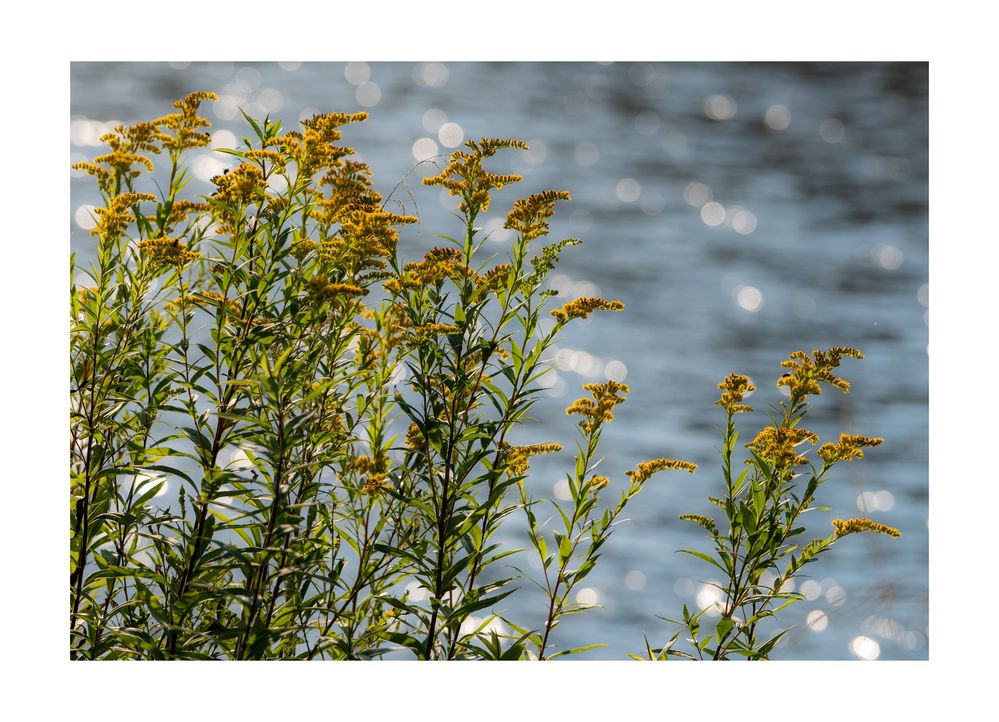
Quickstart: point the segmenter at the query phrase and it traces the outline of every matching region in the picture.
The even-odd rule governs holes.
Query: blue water
[[[665,455],[697,462],[697,474],[661,473],[633,501],[580,598],[602,606],[564,620],[555,639],[563,647],[606,642],[583,659],[619,659],[644,648],[643,633],[655,645],[673,630],[655,616],[675,616],[684,601],[693,608],[712,569],[676,549],[704,547],[699,529],[677,519],[682,512],[712,513],[706,495],[719,495],[717,383],[732,370],[750,375],[760,389],[751,400],[759,411],[780,398],[772,385],[789,351],[843,345],[862,348],[864,361],[845,360],[841,374],[854,385],[849,396],[830,389],[817,398],[807,428],[834,440],[842,432],[881,436],[887,441],[858,462],[840,465],[819,499],[831,510],[809,514],[814,536],[828,534],[830,519],[869,516],[904,531],[900,540],[864,534],[846,538],[808,571],[814,576],[785,618],[795,628],[774,657],[785,659],[928,658],[928,383],[927,70],[925,64],[774,64],[392,63],[266,64],[77,63],[72,66],[71,151],[76,161],[99,153],[96,139],[111,121],[130,123],[168,113],[173,100],[193,90],[214,90],[223,97],[206,111],[217,131],[243,132],[237,105],[260,117],[268,112],[290,124],[315,112],[368,110],[369,121],[346,129],[345,138],[373,169],[377,189],[422,217],[421,226],[404,228],[399,251],[414,260],[436,242],[433,233],[457,233],[449,199],[418,181],[436,170],[416,160],[438,152],[438,164],[461,137],[517,137],[531,142],[531,152],[498,157],[495,169],[523,174],[525,181],[494,196],[492,229],[516,197],[547,188],[569,189],[573,197],[552,223],[552,238],[581,237],[584,245],[567,250],[552,282],[564,295],[599,295],[624,301],[627,311],[570,325],[552,358],[556,377],[518,441],[559,441],[572,449],[574,427],[562,409],[583,393],[580,384],[622,376],[633,392],[604,435],[602,473],[618,480],[639,461]],[[533,460],[531,486],[548,494],[572,463],[565,454]],[[519,623],[540,625],[544,610],[526,587],[502,611]],[[193,192],[204,192],[226,157],[205,152],[194,164]],[[100,202],[88,178],[73,177],[71,211]],[[72,219],[71,243],[84,259],[93,253],[93,238]],[[501,228],[489,248],[505,254]],[[748,419],[758,429],[766,418],[759,412]]]

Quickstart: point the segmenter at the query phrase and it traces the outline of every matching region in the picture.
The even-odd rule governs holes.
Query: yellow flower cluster
[[[578,399],[566,409],[566,415],[579,414],[590,421],[580,421],[580,427],[589,434],[603,423],[613,420],[613,407],[625,401],[625,396],[629,391],[627,385],[611,380],[602,384],[586,384],[583,388],[591,392],[592,399],[582,398]]]
[[[531,195],[526,199],[520,199],[515,202],[507,217],[504,228],[516,231],[527,241],[546,235],[549,230],[548,219],[553,215],[556,201],[561,200],[570,200],[570,195],[568,191],[548,190],[541,193]]]
[[[157,200],[152,194],[127,192],[111,198],[107,208],[96,208],[95,212],[99,218],[98,224],[90,233],[99,235],[102,240],[107,241],[121,236],[135,218],[130,211],[131,207],[143,201],[151,202]]]
[[[184,98],[174,102],[173,106],[181,112],[161,117],[153,121],[154,126],[161,126],[173,131],[173,135],[161,132],[157,132],[157,137],[168,150],[178,152],[188,148],[203,147],[208,146],[210,142],[210,135],[203,133],[199,133],[197,129],[211,126],[209,121],[197,115],[201,101],[207,100],[217,101],[218,97],[214,92],[198,91],[189,94]]]
[[[590,312],[597,310],[605,310],[620,311],[624,309],[624,304],[618,300],[610,301],[593,297],[580,297],[556,309],[552,310],[550,314],[563,324],[570,320],[578,318],[586,318]]]
[[[495,266],[484,274],[478,276],[476,280],[475,299],[481,299],[489,293],[497,293],[500,289],[505,287],[509,274],[511,268],[510,264],[505,263]]]
[[[456,248],[448,248],[436,247],[426,253],[422,261],[406,263],[404,267],[404,273],[401,279],[394,279],[404,287],[415,288],[426,286],[438,286],[450,277],[453,281],[460,282],[467,277],[474,274],[464,261],[464,254]]]
[[[334,145],[341,139],[342,135],[338,129],[347,123],[361,122],[367,119],[365,111],[352,114],[334,113],[314,115],[311,119],[302,120],[303,132],[292,131],[271,141],[272,145],[279,146],[296,162],[301,178],[311,178],[315,173],[325,169],[332,169],[340,159],[353,154],[353,148]]]
[[[307,281],[306,286],[309,294],[312,299],[319,303],[338,298],[362,296],[367,294],[367,290],[354,284],[330,282],[325,276],[314,276]]]
[[[841,434],[840,439],[836,444],[826,443],[819,448],[818,454],[828,465],[840,461],[849,461],[855,458],[863,458],[864,454],[861,448],[878,446],[885,440],[877,437],[867,437],[856,435]]]
[[[227,204],[238,205],[260,200],[264,194],[264,183],[263,174],[260,168],[252,164],[244,163],[229,172],[228,170],[223,174],[215,176],[210,180],[217,186],[213,197]]]
[[[308,239],[299,239],[292,244],[290,251],[290,255],[300,262],[312,251],[316,249],[317,245],[315,241]]]
[[[530,457],[543,454],[562,452],[563,447],[557,443],[546,443],[522,446],[508,446],[506,473],[511,476],[526,474],[529,467],[529,461]]]
[[[337,160],[319,183],[320,186],[330,186],[330,193],[328,197],[320,196],[316,209],[310,214],[319,222],[325,224],[338,223],[343,218],[356,211],[376,212],[381,210],[381,195],[372,188],[371,171],[367,164],[357,161]]]
[[[841,537],[851,533],[869,531],[884,534],[896,538],[901,536],[900,531],[896,529],[880,523],[864,518],[858,518],[845,521],[837,519],[832,521],[836,537]]]
[[[200,258],[200,253],[188,250],[186,246],[178,240],[166,237],[160,237],[151,239],[143,239],[138,245],[139,251],[154,264],[165,264],[175,266],[182,266],[189,262]]]
[[[752,449],[758,456],[778,470],[783,470],[807,463],[807,459],[795,451],[796,446],[806,441],[813,445],[817,443],[819,437],[815,434],[802,428],[795,428],[775,427],[771,426],[761,430],[752,442],[747,443],[746,447]]]
[[[827,351],[813,350],[811,359],[802,351],[791,352],[788,360],[782,362],[781,366],[791,370],[776,381],[778,387],[787,386],[791,393],[792,403],[796,403],[808,395],[816,395],[822,392],[819,383],[824,383],[841,389],[845,393],[849,391],[851,385],[846,381],[837,377],[832,373],[832,369],[839,367],[841,357],[864,358],[859,350],[851,347],[833,347]]]
[[[192,213],[207,213],[210,209],[209,204],[182,199],[174,201],[167,216],[164,220],[163,227],[163,232],[168,233],[178,224],[187,220],[188,216]],[[155,215],[147,216],[149,221],[156,223],[159,219]]]
[[[377,473],[370,476],[365,482],[360,492],[365,495],[375,495],[392,488],[387,476],[385,473]]]
[[[380,474],[385,474],[387,471],[387,461],[383,456],[373,460],[371,456],[355,456],[348,464],[349,469],[361,476]]]
[[[436,176],[425,178],[422,183],[429,186],[440,186],[448,190],[450,195],[462,198],[459,210],[464,213],[473,208],[484,212],[488,210],[490,201],[490,191],[521,180],[521,176],[511,174],[507,175],[495,174],[485,170],[482,166],[482,161],[500,149],[507,148],[527,149],[528,145],[521,140],[484,138],[478,141],[469,140],[464,144],[471,152],[458,150],[452,153],[446,167]]]
[[[204,304],[223,308],[229,312],[237,315],[241,310],[241,305],[238,299],[227,297],[215,292],[207,291],[203,291],[190,294],[191,300]]]
[[[270,162],[279,171],[283,171],[285,166],[285,158],[279,153],[275,151],[266,149],[257,149],[244,152],[243,157],[247,159],[259,161],[262,166],[264,162]]]
[[[416,343],[421,343],[435,336],[446,335],[461,332],[457,326],[450,324],[428,323],[412,327],[413,339]]]
[[[604,488],[608,486],[609,481],[608,477],[600,475],[594,475],[589,481],[590,486],[595,490],[599,490]]]
[[[421,451],[426,448],[426,440],[421,431],[417,423],[413,422],[408,428],[405,438],[405,444],[408,449],[415,451]]]
[[[690,462],[665,458],[657,459],[639,463],[636,470],[632,470],[625,472],[634,483],[642,483],[659,471],[668,469],[673,470],[685,470],[692,474],[696,469],[697,465]]]
[[[160,138],[155,123],[141,122],[131,127],[118,125],[113,132],[102,135],[99,140],[109,146],[112,152],[94,158],[92,163],[107,166],[107,175],[102,178],[109,182],[109,187],[104,190],[109,190],[111,173],[116,177],[128,181],[137,177],[141,174],[140,170],[133,169],[133,166],[142,166],[149,172],[153,172],[153,163],[147,156],[139,155],[140,151],[157,154],[161,151],[155,142]],[[91,172],[90,164],[73,166],[98,176],[99,183],[103,174]]]
[[[730,414],[748,412],[752,411],[752,407],[743,403],[745,394],[755,391],[755,387],[746,376],[732,373],[717,387],[723,390],[721,397],[716,403],[721,406]]]
[[[418,218],[379,211],[369,212],[358,209],[342,219],[340,233],[344,243],[342,260],[353,273],[369,268],[384,268],[387,264],[385,260],[393,257],[398,239],[398,232],[391,226],[418,222]]]

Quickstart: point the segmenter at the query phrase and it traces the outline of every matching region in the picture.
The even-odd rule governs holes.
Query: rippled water
[[[76,161],[95,154],[97,139],[115,121],[130,123],[166,113],[172,101],[192,90],[216,90],[215,137],[223,145],[242,133],[237,107],[291,121],[318,111],[369,111],[369,122],[347,129],[346,138],[372,167],[377,188],[419,213],[422,225],[402,230],[401,253],[414,259],[434,243],[433,233],[454,231],[451,200],[418,182],[434,168],[415,161],[450,150],[469,137],[517,137],[530,141],[532,151],[504,161],[525,180],[494,200],[494,229],[515,197],[547,188],[569,189],[574,197],[552,224],[552,238],[579,236],[585,244],[567,251],[552,283],[565,295],[597,295],[624,300],[627,310],[570,326],[553,358],[557,375],[522,440],[573,442],[572,422],[562,412],[590,381],[624,377],[633,392],[604,435],[602,473],[619,479],[639,461],[664,455],[698,462],[698,474],[658,474],[633,503],[578,600],[603,606],[566,620],[558,630],[561,646],[607,642],[584,659],[618,659],[664,639],[671,628],[656,618],[705,601],[712,568],[675,550],[703,546],[699,530],[676,518],[683,512],[711,513],[705,496],[719,493],[717,383],[731,370],[750,375],[761,389],[752,399],[759,410],[779,398],[772,384],[790,350],[844,345],[862,348],[865,360],[844,362],[843,376],[854,384],[849,396],[830,390],[818,397],[808,427],[826,438],[843,432],[883,436],[887,441],[859,462],[841,465],[823,493],[830,511],[811,513],[815,535],[827,535],[832,517],[869,516],[903,530],[901,540],[863,534],[846,539],[809,571],[816,575],[798,588],[808,599],[788,610],[794,630],[776,656],[786,659],[925,659],[928,655],[928,406],[927,68],[925,64],[374,63],[258,64],[75,63],[72,67],[71,151]],[[571,460],[540,456],[533,463],[532,486],[539,491],[553,491]],[[538,625],[544,612],[526,588],[505,611],[514,619]],[[206,152],[192,166],[200,193],[225,161]],[[72,182],[73,219],[81,206],[100,203],[87,178]],[[74,219],[71,244],[86,258],[94,241]]]

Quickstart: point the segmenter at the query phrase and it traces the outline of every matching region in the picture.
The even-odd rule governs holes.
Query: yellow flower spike
[[[878,446],[885,441],[881,438],[842,434],[840,440],[835,444],[828,443],[821,446],[817,453],[828,465],[840,461],[850,461],[855,458],[863,458],[864,454],[861,448]]]
[[[657,459],[639,463],[636,470],[625,472],[634,483],[642,483],[656,473],[662,470],[685,470],[692,474],[697,469],[697,465],[693,463],[679,460],[675,460],[666,458]]]
[[[625,306],[620,300],[610,301],[593,297],[580,297],[564,305],[559,309],[555,309],[550,312],[560,323],[564,324],[573,319],[580,318],[586,318],[588,314],[596,310],[622,311]]]
[[[563,447],[555,442],[522,446],[508,446],[504,444],[501,448],[507,448],[507,464],[506,471],[509,476],[522,475],[526,473],[529,467],[529,459],[533,456],[544,454],[561,452]]]
[[[848,534],[868,531],[887,535],[894,538],[898,538],[902,535],[899,530],[866,518],[858,518],[845,521],[838,519],[832,521],[836,537],[841,537]]]

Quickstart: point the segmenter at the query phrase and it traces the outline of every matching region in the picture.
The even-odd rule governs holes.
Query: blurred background
[[[503,260],[511,238],[501,225],[513,199],[549,188],[570,190],[573,201],[559,206],[549,241],[578,236],[584,244],[567,250],[550,281],[562,301],[588,294],[623,300],[627,310],[570,324],[552,358],[544,395],[515,443],[555,441],[574,449],[574,422],[563,413],[587,383],[611,378],[627,382],[632,393],[603,435],[601,472],[613,479],[611,494],[637,462],[666,455],[699,463],[698,473],[663,472],[652,478],[631,506],[575,600],[595,607],[560,624],[556,640],[562,648],[606,642],[578,659],[620,659],[669,638],[674,628],[656,616],[677,617],[682,604],[701,608],[716,600],[714,568],[676,549],[708,550],[701,530],[676,516],[717,511],[705,497],[720,494],[718,382],[730,372],[748,374],[760,389],[749,399],[758,412],[740,417],[746,441],[766,422],[766,406],[781,399],[774,383],[789,352],[837,345],[861,348],[864,361],[845,360],[840,374],[854,385],[849,396],[829,388],[816,398],[806,426],[831,442],[842,432],[886,438],[862,460],[837,466],[818,500],[830,509],[806,515],[810,536],[828,535],[832,518],[866,516],[903,530],[902,538],[855,534],[835,546],[795,587],[806,599],[786,610],[784,621],[794,627],[773,657],[781,659],[928,659],[928,314],[928,73],[926,64],[608,63],[74,63],[71,67],[71,163],[100,154],[99,137],[116,126],[165,115],[173,101],[193,90],[214,90],[221,100],[203,105],[217,147],[235,147],[246,128],[239,112],[284,119],[286,128],[317,112],[367,110],[369,121],[345,128],[345,139],[373,169],[375,188],[422,218],[421,225],[402,228],[399,254],[412,261],[440,242],[433,234],[460,232],[450,195],[419,183],[469,137],[514,137],[529,141],[530,151],[499,153],[491,169],[522,174],[524,181],[497,193],[483,225],[492,238],[483,250]],[[71,246],[83,263],[94,255],[90,208],[101,203],[91,179],[72,172]],[[535,494],[564,496],[570,453],[534,458],[530,483]],[[206,149],[190,155],[193,194],[211,192],[210,178],[233,164],[229,156]],[[517,624],[539,626],[546,612],[528,583],[499,610]],[[507,541],[523,548],[528,542],[513,525]],[[524,554],[518,563],[526,573],[539,573]]]

